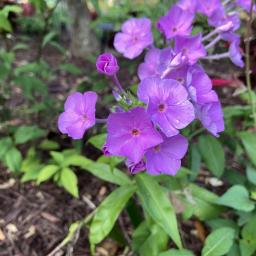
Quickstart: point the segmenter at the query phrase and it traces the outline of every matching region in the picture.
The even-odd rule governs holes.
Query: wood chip
[[[7,182],[0,184],[0,189],[8,189],[12,187],[13,187],[16,182],[15,179],[12,178],[7,181]]]
[[[30,226],[27,232],[24,236],[25,239],[27,239],[31,237],[36,234],[36,228],[33,224],[32,226]]]
[[[51,222],[55,223],[59,221],[59,218],[58,218],[51,214],[47,212],[42,212],[41,215],[43,218]]]
[[[4,241],[5,240],[5,236],[2,230],[0,228],[0,241]]]

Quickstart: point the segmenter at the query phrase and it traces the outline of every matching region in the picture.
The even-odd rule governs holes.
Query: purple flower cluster
[[[99,56],[96,62],[97,72],[113,78],[114,83],[113,94],[119,104],[106,120],[107,130],[107,137],[103,150],[106,156],[118,156],[125,157],[128,169],[134,174],[144,170],[153,175],[162,174],[175,175],[180,168],[182,159],[186,154],[188,147],[188,140],[179,133],[196,119],[213,135],[217,137],[224,129],[223,113],[218,96],[213,89],[211,80],[199,63],[201,59],[210,59],[230,58],[233,63],[240,67],[244,65],[240,48],[240,36],[234,32],[239,28],[240,24],[238,8],[250,9],[251,1],[227,0],[222,2],[218,0],[180,0],[162,17],[158,20],[156,27],[163,35],[169,46],[163,49],[154,47],[151,21],[147,18],[131,18],[122,25],[121,32],[117,33],[114,40],[114,48],[125,57],[129,59],[134,59],[147,49],[144,60],[138,68],[139,85],[138,83],[137,100],[124,90],[116,76],[119,68],[116,58],[110,53],[105,53]],[[86,130],[94,125],[96,121],[95,114],[96,94],[92,92],[83,93],[75,93],[67,98],[65,105],[65,111],[60,115],[58,125],[61,132],[68,135],[74,139],[82,138]],[[208,23],[212,30],[206,35],[200,34],[192,35],[193,23],[197,13],[207,17]],[[223,53],[213,54],[216,44],[223,39],[229,43],[229,50]]]

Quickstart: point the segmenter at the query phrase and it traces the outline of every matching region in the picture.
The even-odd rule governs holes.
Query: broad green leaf
[[[14,135],[15,143],[18,144],[22,144],[27,142],[31,140],[38,139],[36,138],[42,137],[45,135],[45,131],[41,129],[34,125],[35,126],[20,126],[16,131]]]
[[[160,226],[154,223],[149,223],[145,221],[139,225],[139,227],[133,232],[132,247],[134,252],[139,252],[137,253],[141,256],[147,255],[148,256],[159,256],[159,253],[165,249],[166,249],[168,240],[168,236]]]
[[[239,242],[240,249],[241,255],[242,256],[251,256],[255,255],[254,253],[256,249],[256,245],[255,242],[248,241],[245,239],[241,239]]]
[[[40,143],[39,148],[43,149],[44,150],[57,150],[61,147],[60,146],[56,141],[46,139],[44,140]]]
[[[204,247],[203,248],[202,252],[202,256],[220,256],[224,255],[229,252],[229,251],[233,244],[234,240],[234,236],[235,232],[232,228],[224,227],[225,228],[220,228],[214,231],[206,238]]]
[[[228,256],[241,256],[239,248],[239,245],[236,243],[235,242],[229,251],[227,255]]]
[[[52,31],[50,32],[44,36],[42,44],[43,47],[47,45],[50,41],[52,41],[55,36],[56,36],[56,32]]]
[[[78,183],[76,174],[69,168],[65,168],[61,170],[61,172],[60,181],[63,186],[69,193],[75,197],[78,197],[79,194],[78,189]]]
[[[73,154],[75,155],[72,155],[65,157],[64,161],[63,166],[67,167],[70,166],[77,166],[83,168],[84,168],[88,165],[92,163],[93,163],[93,161],[89,159],[88,159],[85,157],[77,154]]]
[[[194,256],[194,254],[190,251],[183,249],[179,250],[175,249],[170,249],[172,250],[169,250],[158,255],[161,256]]]
[[[80,75],[82,73],[80,68],[73,64],[69,63],[65,64],[63,64],[59,66],[60,69],[69,73],[76,75]]]
[[[91,244],[98,244],[109,234],[113,227],[118,217],[128,201],[136,190],[136,186],[132,185],[125,185],[127,186],[122,186],[118,188],[109,195],[104,200],[99,206],[96,211],[95,215],[90,226],[89,239]]]
[[[59,166],[64,166],[65,158],[63,154],[63,153],[55,151],[51,151],[50,154],[51,156],[54,160]]]
[[[199,150],[206,165],[211,172],[217,177],[221,177],[224,171],[225,163],[225,155],[224,150],[220,142],[215,138],[209,135],[203,135],[205,136],[200,136],[199,142],[198,147],[199,145]]]
[[[22,162],[21,171],[25,173],[24,174],[22,177],[21,181],[24,182],[30,181],[33,180],[37,180],[39,173],[43,166],[40,162],[39,158],[37,157],[36,152],[34,148],[30,148],[26,157]]]
[[[26,44],[22,43],[17,43],[12,49],[13,51],[22,50],[26,50],[30,47]]]
[[[6,137],[1,139],[0,140],[0,159],[3,159],[8,150],[13,147],[13,143],[11,138],[10,137]]]
[[[89,139],[88,142],[90,143],[95,147],[101,150],[102,150],[102,148],[106,140],[106,136],[108,135],[104,134],[100,134],[95,136],[94,136]]]
[[[8,32],[12,32],[12,26],[8,19],[4,14],[0,12],[0,30],[2,29]]]
[[[256,133],[248,132],[241,132],[240,135],[240,137],[247,153],[248,155],[248,156],[254,165],[256,166]]]
[[[18,5],[5,5],[3,9],[1,10],[1,14],[2,12],[7,18],[9,14],[11,12],[16,13],[20,13],[22,12],[22,8]]]
[[[254,215],[246,224],[243,228],[241,234],[244,239],[255,244],[255,245],[256,246],[256,229],[255,231],[256,227],[256,215]],[[256,247],[255,246],[255,249],[256,249]]]
[[[210,227],[213,230],[218,229],[223,227],[227,227],[231,228],[235,231],[236,237],[239,233],[239,225],[238,227],[237,223],[230,219],[226,219],[218,218],[219,219],[215,219],[207,221],[207,223]]]
[[[48,180],[58,171],[59,171],[59,166],[55,165],[47,165],[43,168],[42,168],[38,176],[37,180],[37,184],[39,184]]]
[[[215,202],[218,198],[219,197],[215,194],[205,189],[194,184],[190,184],[184,191],[183,202],[185,203],[187,207],[183,214],[183,217],[187,219],[191,217],[193,214],[199,218],[201,220],[207,220],[212,219],[218,217],[223,210],[223,207],[219,206],[216,206]]]
[[[234,185],[223,195],[217,200],[216,199],[216,203],[222,205],[230,207],[234,209],[243,211],[248,212],[252,211],[254,208],[255,207],[253,202],[249,199],[249,194],[247,190],[244,186],[238,185]]]
[[[19,150],[14,147],[7,151],[7,152],[5,156],[5,162],[8,168],[13,172],[19,172],[21,170],[22,156]]]
[[[256,169],[250,165],[247,165],[246,170],[246,174],[248,179],[252,184],[256,185]]]
[[[176,216],[174,209],[169,199],[165,193],[162,187],[156,182],[154,178],[146,174],[140,174],[136,176],[136,180],[138,187],[138,193],[143,207],[155,222],[164,229],[166,233],[170,236],[179,248],[183,247],[182,246]]]
[[[95,176],[103,180],[119,185],[124,185],[131,184],[132,182],[128,176],[123,173],[123,172],[116,168],[112,169],[109,165],[101,163],[93,162],[85,166],[79,166],[84,169],[85,169]]]

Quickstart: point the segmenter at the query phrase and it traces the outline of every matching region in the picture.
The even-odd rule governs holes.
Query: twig
[[[85,219],[81,220],[78,226],[77,226],[75,231],[73,232],[72,237],[71,237],[68,239],[66,238],[56,247],[46,256],[53,256],[65,246],[69,243],[73,241],[77,240],[77,235],[79,235],[81,228],[89,223],[94,216],[96,212],[96,210],[95,210],[89,214]]]
[[[251,27],[252,23],[253,13],[254,0],[251,1],[251,2],[249,18],[247,24],[247,28],[245,41],[245,45],[246,57],[245,55],[246,61],[246,72],[245,70],[246,76],[246,83],[249,94],[250,106],[251,104],[252,117],[254,121],[254,125],[256,128],[256,107],[255,103],[254,98],[251,81],[251,77],[250,58],[250,43],[252,36],[252,31]]]

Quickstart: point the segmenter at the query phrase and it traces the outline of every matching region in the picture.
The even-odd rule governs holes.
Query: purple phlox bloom
[[[242,68],[244,67],[244,63],[242,59],[242,55],[241,53],[242,51],[240,47],[240,40],[235,40],[230,44],[229,51],[229,55],[232,62],[236,65]]]
[[[130,172],[130,173],[134,174],[144,171],[146,169],[146,165],[144,160],[142,160],[139,162],[135,164],[135,163],[128,159],[125,162],[125,163],[127,167]]]
[[[210,102],[214,102],[218,101],[218,97],[216,93],[212,89],[212,84],[211,80],[208,75],[207,75],[203,69],[203,68],[198,65],[194,65],[189,68],[187,76],[187,82],[186,86],[192,102],[195,104],[205,104]]]
[[[184,10],[189,12],[193,14],[195,14],[197,6],[197,0],[180,0],[177,2],[177,6],[178,6]]]
[[[158,72],[161,73],[161,77],[164,78],[165,78],[167,74],[171,71],[179,68],[183,66],[187,63],[187,57],[182,53],[184,52],[180,52],[176,54],[172,48],[166,48],[162,50],[160,54],[160,60],[158,68]]]
[[[166,174],[174,176],[181,167],[181,160],[187,152],[188,146],[188,142],[186,138],[181,135],[177,135],[170,138],[166,138],[163,143],[148,150],[145,155],[146,159],[146,164],[147,172],[152,175]]]
[[[153,36],[151,30],[151,21],[147,18],[132,18],[123,23],[123,24],[120,32],[115,35],[114,42],[114,46],[116,50],[124,55],[124,57],[128,58],[129,59],[133,59],[141,54],[143,50],[147,47],[151,46],[153,43]]]
[[[142,159],[146,150],[159,144],[163,141],[161,134],[154,128],[149,116],[146,112],[144,108],[140,107],[132,108],[129,112],[119,113],[111,113],[108,118],[107,125],[107,129],[108,133],[106,141],[106,144],[109,152],[113,155],[126,157],[130,160],[136,164]]]
[[[224,128],[224,123],[223,114],[220,102],[218,101],[219,102],[214,102],[210,103],[200,106],[198,106],[196,111],[197,117],[201,122],[204,127],[212,134],[217,137],[218,137],[220,132],[224,131],[225,127]]]
[[[236,0],[236,4],[248,12],[250,11],[251,3],[251,1],[254,1],[252,0]],[[253,10],[255,13],[256,11],[256,6],[254,3]]]
[[[194,15],[187,11],[176,5],[173,5],[166,15],[161,17],[160,18],[157,23],[157,28],[164,34],[167,39],[169,39],[173,38],[178,35],[189,35],[191,32],[191,28],[194,17]]]
[[[221,4],[220,0],[197,0],[197,11],[202,14],[208,16],[206,17],[210,17],[214,12],[217,9],[221,6]]]
[[[178,81],[170,79],[162,79],[155,77],[153,78],[147,78],[142,81],[139,85],[138,90],[138,98],[142,101],[147,104],[147,111],[151,117],[154,124],[158,126],[164,134],[168,137],[170,137],[178,134],[180,129],[184,128],[194,120],[195,116],[194,112],[194,108],[192,104],[188,99],[188,95],[186,89]]]
[[[189,66],[188,65],[184,65],[180,67],[172,70],[165,76],[165,79],[172,79],[176,80],[181,83],[181,84],[185,86],[187,83],[187,75]]]
[[[58,119],[58,127],[62,134],[66,134],[74,139],[81,139],[83,136],[86,130],[95,125],[95,111],[96,109],[97,93],[88,91],[83,94],[78,92],[74,93],[68,97],[65,103],[64,108],[65,112],[61,113]]]
[[[208,18],[208,21],[209,25],[216,27],[220,33],[226,32],[233,31],[237,30],[240,26],[240,19],[238,15],[238,14],[227,15],[223,6],[219,7],[221,8],[215,10],[213,14]]]
[[[225,32],[227,33],[222,33],[221,36],[222,39],[229,42],[230,43],[232,43],[234,41],[239,41],[240,43],[240,35],[233,32]]]
[[[206,51],[202,43],[202,36],[203,35],[199,34],[195,36],[186,36],[180,37],[182,36],[177,36],[175,39],[175,45],[174,50],[176,53],[177,54],[182,53],[183,57],[185,57],[187,61],[188,64],[191,65],[195,64],[199,59],[206,56]]]
[[[119,69],[118,62],[117,64],[117,59],[110,53],[105,53],[98,56],[96,63],[96,67],[99,73],[105,74],[106,75],[111,76],[117,73]]]
[[[102,152],[104,156],[109,157],[113,155],[109,152],[108,147],[109,146],[105,143],[102,148]]]
[[[138,70],[138,75],[140,80],[142,80],[147,77],[160,76],[160,74],[157,69],[158,69],[159,62],[160,60],[160,56],[161,50],[157,48],[153,48],[149,50],[145,56],[144,61],[144,62],[139,65]]]

